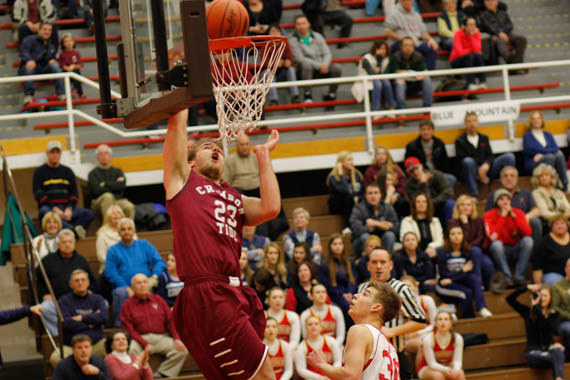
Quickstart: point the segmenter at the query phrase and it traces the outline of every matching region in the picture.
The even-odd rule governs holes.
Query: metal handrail
[[[4,193],[7,201],[10,193],[8,187],[10,186],[18,208],[22,222],[22,234],[24,251],[24,255],[26,262],[27,271],[32,283],[32,293],[36,304],[41,303],[38,297],[37,276],[35,268],[37,264],[44,281],[55,306],[57,316],[58,334],[58,344],[56,344],[42,316],[40,318],[52,345],[56,350],[59,344],[60,356],[62,360],[64,357],[63,344],[63,332],[62,328],[63,316],[56,297],[48,277],[37,250],[31,243],[33,238],[26,219],[24,211],[18,193],[12,173],[8,165],[8,161],[2,145],[0,145],[0,153],[2,162],[4,185]],[[12,226],[14,228],[13,218],[8,208],[7,208]]]
[[[74,135],[74,116],[84,119],[122,138],[129,138],[153,136],[166,134],[166,129],[162,129],[126,132],[84,112],[73,108],[71,97],[71,79],[81,82],[88,86],[99,89],[99,84],[87,78],[72,72],[10,77],[0,78],[0,84],[17,82],[63,79],[65,87],[66,99],[66,111],[41,112],[24,114],[0,115],[0,121],[43,118],[47,117],[64,116],[68,117],[70,148],[71,153],[75,154],[77,150]],[[370,107],[370,99],[368,91],[364,91],[363,112],[354,112],[327,114],[315,116],[293,117],[259,121],[257,126],[273,126],[300,122],[307,123],[322,121],[334,121],[350,119],[365,119],[367,141],[367,151],[373,152],[374,137],[372,126],[372,118],[393,115],[425,114],[430,112],[431,107],[422,107],[394,110],[372,111]],[[570,66],[570,60],[549,61],[514,64],[507,64],[469,68],[422,71],[421,76],[433,77],[474,73],[501,72],[504,92],[504,100],[511,100],[509,76],[508,71],[513,70],[522,70],[566,66]],[[334,78],[271,83],[270,87],[281,88],[293,86],[320,86],[333,84],[361,82],[367,88],[368,83],[375,80],[388,79],[399,79],[416,77],[419,72],[404,73],[364,75]],[[560,96],[525,98],[515,100],[521,104],[561,102],[570,101],[570,94]],[[218,126],[214,124],[186,128],[188,133],[192,133],[217,130]],[[514,137],[514,126],[511,119],[508,124],[508,136],[511,141]],[[119,98],[120,94],[111,90],[112,96]]]

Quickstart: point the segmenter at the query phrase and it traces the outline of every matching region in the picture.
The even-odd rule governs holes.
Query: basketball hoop
[[[229,142],[235,140],[247,130],[254,129],[261,119],[264,103],[286,45],[287,36],[249,36],[214,39],[209,41],[211,64],[211,73],[213,81],[220,137],[225,145]]]

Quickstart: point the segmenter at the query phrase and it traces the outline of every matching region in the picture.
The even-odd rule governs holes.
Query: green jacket
[[[19,211],[15,197],[10,193],[7,201],[2,234],[2,239],[0,259],[0,265],[4,265],[10,256],[10,245],[24,242],[23,241],[22,221],[20,211]],[[37,236],[37,233],[30,217],[24,212],[28,227],[33,237]]]

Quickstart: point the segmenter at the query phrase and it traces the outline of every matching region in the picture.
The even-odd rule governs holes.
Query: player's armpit
[[[251,226],[256,226],[274,218],[279,214],[279,208],[276,213],[274,207],[267,207],[265,203],[260,198],[243,196],[242,199],[244,207],[245,217],[244,224]],[[278,198],[280,196],[277,194]]]
[[[166,192],[166,199],[171,199],[182,189],[187,178],[190,170],[188,163],[187,138],[186,128],[188,115],[188,110],[183,110],[174,115],[170,118],[163,149],[164,169],[164,185]]]
[[[333,380],[356,380],[360,379],[367,358],[370,356],[373,344],[372,340],[373,338],[367,327],[359,325],[354,325],[349,330],[347,336],[344,357],[344,363],[343,367],[333,367],[327,364],[319,366],[325,376]]]

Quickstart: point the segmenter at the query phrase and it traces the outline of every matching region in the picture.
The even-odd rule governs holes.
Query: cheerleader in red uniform
[[[322,331],[321,333],[335,338],[339,346],[342,347],[346,334],[346,330],[342,311],[338,306],[327,304],[328,296],[326,287],[322,284],[313,284],[310,297],[313,302],[313,305],[302,313],[300,318],[302,327],[304,327],[307,318],[312,315],[319,315],[321,321]],[[306,330],[302,329],[303,338],[306,338],[307,334]]]
[[[423,357],[418,366],[418,375],[421,380],[437,380],[441,379],[452,380],[465,380],[465,375],[462,369],[463,343],[463,339],[460,334],[454,332],[450,313],[445,311],[441,311],[436,315],[435,328],[432,334],[425,336],[423,340]]]
[[[268,317],[267,319],[263,342],[268,348],[268,356],[272,364],[275,375],[277,380],[290,380],[293,374],[293,361],[292,356],[293,354],[290,345],[285,341],[278,338],[278,323],[273,317]]]
[[[328,363],[335,367],[342,367],[342,356],[340,348],[335,339],[330,336],[324,336],[321,334],[322,330],[321,320],[318,315],[313,315],[306,318],[305,326],[307,333],[307,337],[298,345],[295,355],[295,366],[298,374],[305,380],[324,380],[328,378],[322,375],[317,369],[307,365],[307,355],[316,350],[321,350],[324,354]]]
[[[278,287],[275,287],[269,290],[267,301],[269,308],[266,312],[266,316],[274,318],[278,324],[278,338],[290,344],[291,350],[295,350],[300,340],[300,335],[301,333],[299,316],[294,312],[284,309],[285,303],[285,291]]]

